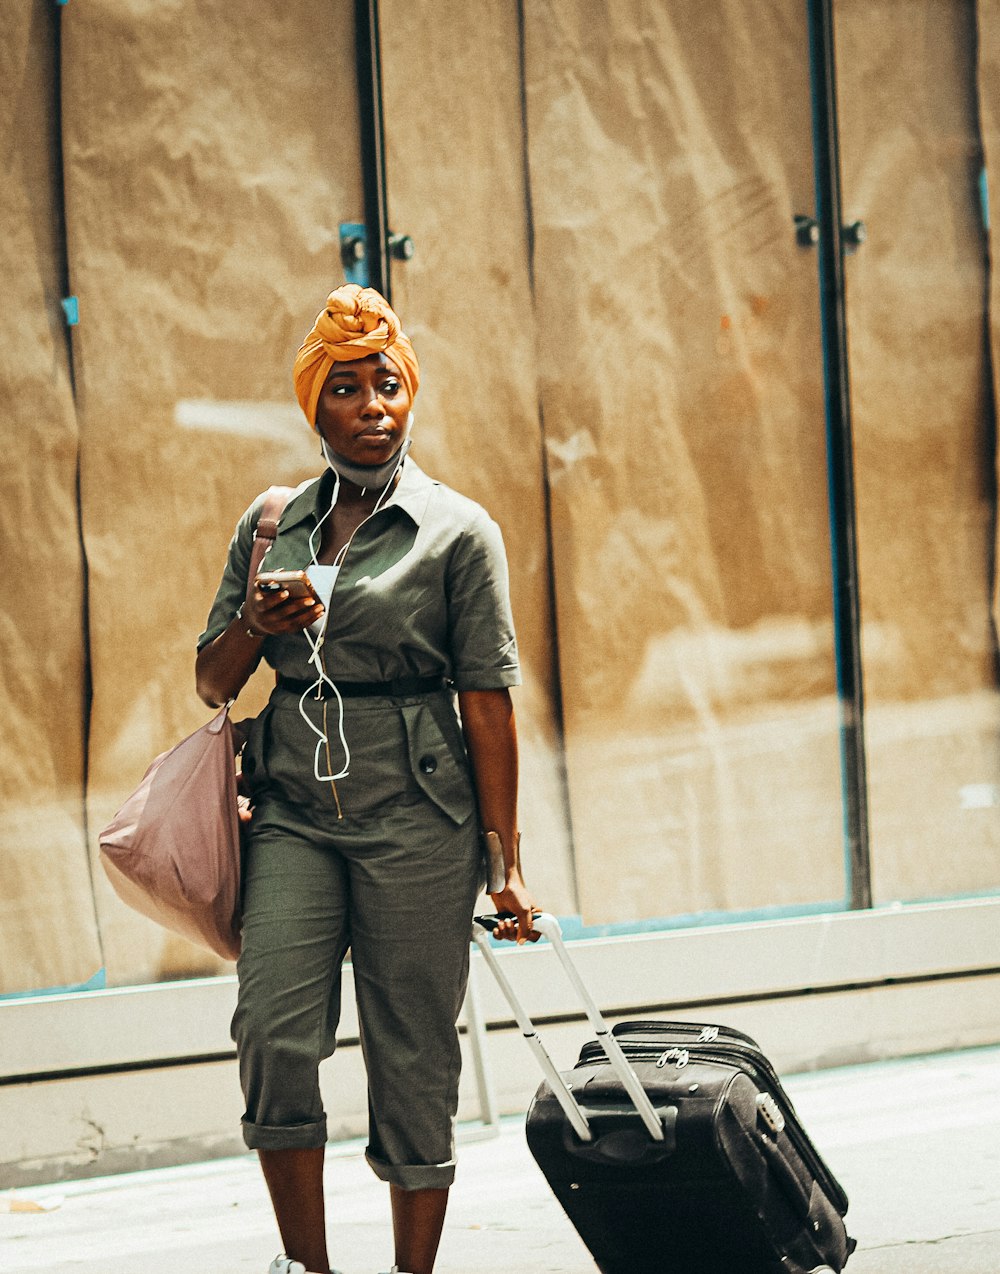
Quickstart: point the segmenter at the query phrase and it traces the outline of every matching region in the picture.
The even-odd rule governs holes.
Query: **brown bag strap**
[[[270,486],[267,491],[255,531],[251,557],[248,571],[247,592],[248,597],[264,557],[271,547],[277,535],[278,524],[286,506],[295,493],[296,488],[280,486]]]

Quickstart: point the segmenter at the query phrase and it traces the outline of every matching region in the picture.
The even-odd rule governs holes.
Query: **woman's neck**
[[[341,480],[351,483],[361,489],[374,489],[378,492],[384,491],[391,480],[399,471],[410,448],[410,439],[406,437],[393,455],[381,465],[373,466],[360,465],[336,453],[325,439],[321,439],[321,449],[328,466],[338,474]]]
[[[366,509],[370,511],[380,500],[387,498],[398,483],[400,475],[398,470],[384,487],[363,487],[341,476],[337,504],[352,509]]]

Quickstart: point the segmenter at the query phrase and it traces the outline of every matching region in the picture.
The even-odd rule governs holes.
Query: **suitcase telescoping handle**
[[[665,1140],[664,1127],[639,1079],[582,980],[565,946],[558,920],[550,913],[539,913],[533,918],[533,927],[551,942],[571,983],[584,1006],[589,1020],[612,1067],[625,1088],[650,1136],[657,1141]],[[593,1141],[593,1136],[587,1117],[552,1061],[530,1017],[520,1002],[501,967],[490,941],[489,933],[497,922],[496,916],[475,917],[473,925],[473,936],[511,1008],[518,1026],[522,1031],[571,1126],[581,1141]]]

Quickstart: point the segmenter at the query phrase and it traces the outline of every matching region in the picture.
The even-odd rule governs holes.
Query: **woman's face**
[[[334,363],[319,395],[316,417],[317,430],[335,452],[355,464],[377,466],[389,460],[405,439],[412,400],[402,379],[384,354],[373,354],[361,359]]]

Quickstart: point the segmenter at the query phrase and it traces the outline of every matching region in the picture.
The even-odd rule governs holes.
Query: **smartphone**
[[[317,595],[309,578],[305,571],[276,570],[274,571],[262,571],[255,578],[255,586],[266,594],[286,590],[291,598],[307,600],[320,604],[320,599]]]

